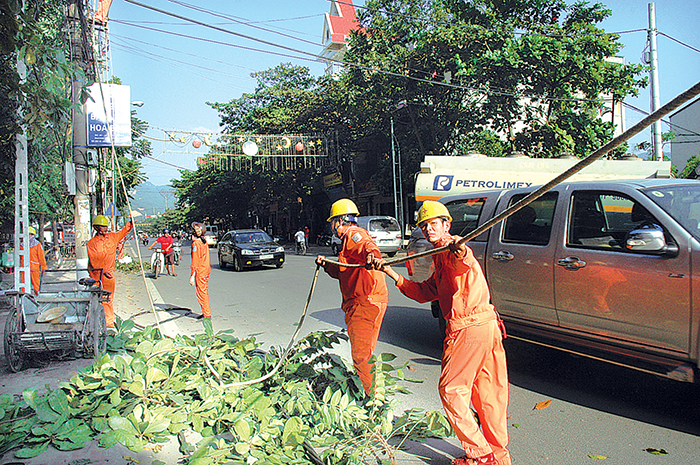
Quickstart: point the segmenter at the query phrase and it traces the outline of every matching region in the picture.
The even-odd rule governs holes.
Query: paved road
[[[509,416],[512,454],[517,465],[575,465],[600,462],[588,455],[608,457],[602,464],[696,464],[700,442],[700,387],[670,381],[523,343],[511,338],[506,341],[511,386]],[[212,274],[210,284],[215,329],[232,328],[239,338],[253,333],[267,346],[286,346],[294,331],[306,300],[315,270],[314,259],[316,253],[328,253],[329,249],[312,248],[307,256],[289,255],[282,269],[268,268],[238,272],[218,269],[216,249],[212,250]],[[441,409],[436,392],[441,343],[436,323],[427,307],[408,300],[390,286],[390,304],[380,336],[378,351],[397,354],[396,363],[409,363],[411,377],[426,380],[421,384],[408,384],[412,394],[400,397],[402,408],[415,407],[429,409]],[[344,327],[337,282],[321,271],[302,333],[327,329],[336,330]],[[185,259],[177,269],[178,277],[164,276],[155,281],[147,274],[147,285],[160,308],[190,308],[199,313],[193,289],[187,284],[189,268],[189,247],[184,247]],[[10,376],[4,363],[0,368],[0,392],[19,392],[27,386],[55,385],[87,362],[79,361],[55,363]],[[432,463],[446,465],[451,457],[461,455],[457,442],[453,439],[448,441],[431,441],[411,448],[412,458],[405,458],[400,463]],[[143,281],[135,275],[121,277],[116,311],[131,315],[140,313],[148,307]],[[187,315],[186,310],[172,310],[163,314],[186,332],[201,330],[201,323]],[[87,452],[69,458],[44,455],[26,464],[53,463],[70,463]],[[534,410],[535,403],[552,399],[551,406],[541,410]],[[349,348],[345,343],[336,351],[349,360]],[[89,451],[92,458],[110,455],[96,448]],[[646,448],[667,450],[668,455],[651,455]],[[0,312],[0,328],[3,328],[4,312]],[[9,461],[12,457],[0,457],[0,464]],[[167,460],[160,454],[154,458]],[[145,260],[148,252],[142,247]]]
[[[610,457],[604,463],[629,464],[696,464],[700,442],[700,387],[670,381],[520,342],[509,338],[506,342],[511,386],[509,417],[512,453],[516,463],[573,465],[595,461],[590,455]],[[315,270],[314,256],[330,250],[312,248],[307,256],[288,255],[283,269],[267,268],[237,272],[217,267],[216,249],[212,250],[212,274],[210,284],[215,328],[230,327],[240,336],[259,333],[258,339],[270,345],[286,345],[304,306]],[[408,386],[412,394],[401,398],[403,407],[441,409],[436,391],[441,345],[437,324],[426,306],[407,299],[390,286],[390,304],[380,336],[378,351],[394,353],[400,363],[408,362],[411,368],[410,375],[426,381]],[[321,272],[302,334],[321,329],[344,328],[337,282]],[[164,297],[179,305],[197,307],[193,291],[182,289],[186,278],[185,262],[182,276],[159,278],[156,285]],[[455,456],[460,452],[453,442],[451,447],[443,444],[442,453]],[[534,410],[535,403],[552,399],[551,406],[541,410]],[[651,455],[648,449],[665,449],[669,455]],[[349,348],[343,345],[338,352],[349,360]]]

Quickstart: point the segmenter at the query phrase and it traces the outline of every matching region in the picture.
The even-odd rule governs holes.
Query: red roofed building
[[[358,27],[356,12],[351,0],[345,0],[341,1],[331,1],[331,5],[330,12],[325,14],[325,18],[323,32],[323,44],[324,48],[320,55],[321,60],[326,61],[328,65],[327,73],[333,75],[339,73],[343,66],[337,62],[342,60],[343,55],[347,47],[346,40],[352,30]]]

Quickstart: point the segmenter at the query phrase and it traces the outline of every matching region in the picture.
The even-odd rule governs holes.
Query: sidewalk
[[[147,465],[158,459],[167,464],[176,464],[182,456],[178,449],[179,443],[175,437],[170,442],[163,444],[163,448],[157,453],[147,450],[136,453],[120,445],[106,449],[100,447],[95,439],[82,449],[65,452],[51,448],[37,457],[29,459],[18,459],[14,457],[14,449],[0,456],[0,464],[50,465],[101,464],[128,464],[139,463]],[[28,367],[17,373],[11,373],[5,359],[3,347],[0,363],[0,394],[21,395],[25,389],[36,389],[41,395],[48,389],[56,389],[62,381],[68,380],[84,368],[92,364],[93,360],[80,358],[67,360],[45,359],[28,362]],[[115,312],[122,319],[133,318],[136,323],[143,326],[155,324],[155,317],[150,306],[148,295],[144,290],[144,283],[140,274],[127,274],[116,272],[117,290],[115,298]],[[171,311],[157,310],[163,331],[170,335],[180,332],[191,333],[202,328],[201,321],[188,318],[176,318],[186,312],[181,310]],[[147,276],[146,281],[157,309],[164,307],[162,298]],[[8,313],[7,301],[0,302],[0,327],[4,336],[5,321]],[[179,320],[191,320],[193,323]]]
[[[128,274],[116,272],[117,288],[115,299],[115,312],[122,320],[131,319],[140,326],[156,326],[156,314],[162,331],[171,336],[181,333],[189,335],[203,331],[201,321],[192,317],[188,309],[172,308],[165,304],[152,279],[146,274],[145,284],[140,272]],[[16,449],[0,455],[0,464],[49,465],[106,464],[125,465],[137,463],[147,465],[157,461],[167,464],[178,464],[182,458],[177,438],[173,437],[169,442],[162,444],[162,449],[158,453],[148,450],[136,453],[118,444],[108,449],[100,448],[96,439],[92,441],[82,449],[64,452],[51,448],[37,457],[29,459],[17,459],[14,455]],[[21,395],[24,389],[35,389],[42,395],[47,389],[56,389],[62,381],[67,380],[92,363],[92,359],[81,359],[59,360],[55,359],[35,360],[19,373],[11,373],[5,360],[3,348],[0,360],[0,394]],[[398,464],[447,463],[444,450],[446,446],[442,440],[429,440],[423,443],[407,443],[407,448],[412,454],[401,452],[397,454]],[[8,313],[7,302],[0,301],[0,329],[4,335],[5,321]],[[332,256],[325,247],[314,247],[307,254],[325,254]],[[151,310],[149,293],[152,297],[156,313]]]

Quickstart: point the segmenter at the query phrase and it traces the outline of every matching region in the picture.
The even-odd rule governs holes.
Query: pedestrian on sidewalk
[[[211,320],[211,312],[208,289],[211,270],[209,248],[204,237],[206,231],[206,227],[203,223],[193,222],[192,226],[194,233],[192,239],[191,252],[192,256],[191,269],[191,275],[189,281],[190,285],[195,286],[196,296],[201,308],[202,313],[198,318],[202,319],[203,324],[205,331],[209,336],[213,335],[213,328]]]
[[[461,237],[449,235],[452,218],[444,204],[434,201],[424,201],[418,213],[418,224],[427,240],[435,247],[449,246],[450,252],[433,255],[436,270],[426,281],[419,283],[406,279],[395,271],[382,259],[373,261],[374,267],[383,271],[396,282],[397,288],[406,296],[419,302],[438,301],[447,325],[438,390],[445,412],[467,455],[453,460],[453,465],[511,465],[511,458],[507,446],[509,438],[507,429],[508,379],[505,353],[502,343],[504,333],[502,323],[490,302],[490,294],[484,274],[471,249],[464,244],[457,244]],[[471,402],[481,423],[481,430],[470,409]]]
[[[317,264],[323,267],[328,275],[338,280],[343,299],[341,307],[345,313],[345,317],[351,348],[353,363],[367,395],[371,395],[373,383],[372,365],[369,361],[376,346],[381,326],[388,303],[388,292],[384,276],[378,271],[372,269],[343,267],[327,262],[324,256],[319,255],[316,260]],[[342,241],[342,249],[338,256],[338,261],[342,263],[367,265],[374,258],[381,259],[381,252],[367,232],[356,224],[356,217],[360,215],[357,206],[349,199],[340,199],[332,205],[329,219],[333,231]]]
[[[116,287],[116,281],[114,276],[116,253],[119,242],[126,237],[133,227],[133,220],[130,220],[119,232],[108,232],[109,220],[103,215],[96,215],[92,223],[96,232],[95,236],[87,242],[87,249],[89,261],[88,267],[96,270],[89,272],[91,277],[97,281],[101,281],[102,289],[111,292],[106,302],[102,302],[105,311],[106,323],[108,329],[115,329],[115,317],[113,304]],[[101,275],[99,269],[103,269]]]

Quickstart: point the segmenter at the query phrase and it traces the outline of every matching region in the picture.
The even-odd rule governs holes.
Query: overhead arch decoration
[[[325,135],[293,134],[234,134],[193,132],[162,129],[165,137],[161,140],[166,143],[165,153],[190,153],[197,157],[197,165],[199,169],[211,168],[222,169],[241,169],[252,168],[254,164],[262,165],[263,169],[282,170],[316,167],[320,166],[323,159],[328,157],[328,144]]]

